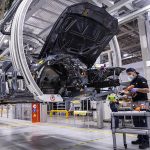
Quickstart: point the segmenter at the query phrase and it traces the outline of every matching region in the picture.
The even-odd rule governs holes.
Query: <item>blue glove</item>
[[[133,90],[132,88],[130,92],[133,93],[137,93],[138,89],[139,88],[133,88]]]

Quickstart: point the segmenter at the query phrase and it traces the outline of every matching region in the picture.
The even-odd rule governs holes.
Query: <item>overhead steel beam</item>
[[[120,48],[121,51],[123,51],[134,48],[139,47],[140,47],[140,43],[136,43],[138,44],[134,44],[123,48]]]
[[[126,9],[127,8],[132,11],[134,10],[133,5],[130,3],[126,5]]]
[[[70,0],[63,0],[63,2],[64,2],[69,6],[75,4],[77,1],[78,0],[75,0],[76,2],[74,2]],[[82,2],[84,0],[79,1]]]
[[[48,4],[55,10],[57,11],[55,12],[62,12],[66,7],[66,6],[59,4],[57,1],[53,0],[48,0],[47,3]]]
[[[61,14],[45,9],[46,8],[39,8],[42,10],[46,12],[57,16]]]
[[[62,6],[68,7],[70,5],[67,5],[64,1],[58,0],[54,0],[57,2],[61,5],[64,5]]]
[[[92,0],[93,3],[100,7],[102,7],[102,3],[101,3],[96,0]]]
[[[135,30],[135,28],[127,24],[123,25],[124,27],[130,29],[131,30]],[[137,28],[137,30],[138,30],[138,29]]]
[[[133,33],[134,31],[135,30],[130,30],[128,31],[123,32],[125,33],[121,33],[117,35],[117,38],[121,37],[127,34],[135,34]]]
[[[27,21],[35,12],[45,4],[47,0],[35,0],[35,2],[34,6],[33,6],[28,10],[25,21]],[[36,3],[36,1],[37,1],[37,2]]]
[[[44,29],[38,26],[36,26],[32,24],[25,23],[25,25],[32,26],[30,27],[37,28],[42,30]]]
[[[138,36],[139,34],[139,33],[138,29],[131,26],[127,24],[124,24],[123,27],[127,27],[129,30],[134,31]]]
[[[49,24],[53,22],[51,22],[46,20],[39,17],[33,16],[31,17],[33,18],[40,21],[44,22]]]
[[[114,2],[110,0],[99,0],[100,2],[108,6],[109,7],[110,7],[114,5]]]
[[[134,1],[135,0],[122,0],[118,2],[112,6],[108,8],[107,9],[108,12],[111,13],[123,7],[124,6],[125,6],[130,3]]]
[[[50,25],[38,34],[38,36],[43,37],[50,32],[47,32],[52,28],[53,24],[50,24]]]
[[[146,6],[132,13],[130,13],[130,14],[125,16],[118,19],[119,24],[122,24],[131,20],[138,17],[143,14],[149,11],[150,9],[150,5],[149,5],[147,6]]]

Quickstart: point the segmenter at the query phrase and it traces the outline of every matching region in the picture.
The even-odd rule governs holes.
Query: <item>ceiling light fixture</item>
[[[124,55],[123,53],[123,57],[126,57],[130,54],[125,53]]]
[[[33,47],[30,47],[29,50],[32,51],[33,49]]]
[[[5,39],[3,43],[6,44],[8,43],[8,39]]]

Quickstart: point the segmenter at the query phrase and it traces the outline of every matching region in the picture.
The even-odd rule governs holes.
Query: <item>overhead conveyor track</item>
[[[11,38],[10,47],[11,51],[10,52],[14,68],[17,70],[15,71],[20,71],[24,78],[26,84],[31,93],[33,93],[34,96],[42,96],[43,94],[39,87],[37,85],[33,78],[27,63],[26,58],[24,51],[23,40],[23,28],[25,17],[29,7],[32,2],[32,0],[24,0],[22,2],[17,10],[17,11],[13,20],[13,22],[11,32]]]
[[[13,67],[14,67],[14,71],[18,72],[23,76],[26,86],[33,95],[35,100],[42,101],[40,102],[50,101],[50,97],[52,96],[59,101],[62,101],[62,99],[60,95],[56,94],[55,95],[51,94],[43,94],[43,93],[40,88],[39,88],[32,75],[27,62],[25,53],[24,49],[24,45],[23,36],[25,35],[23,31],[26,17],[26,15],[30,6],[33,1],[34,0],[26,0],[22,1],[17,10],[12,23],[11,33],[10,48],[11,49],[10,53],[12,61]],[[40,43],[43,44],[43,40],[39,40]]]

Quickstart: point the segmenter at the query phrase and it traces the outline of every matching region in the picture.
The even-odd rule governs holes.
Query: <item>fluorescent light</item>
[[[125,53],[124,55],[123,53],[123,57],[126,57],[130,54]]]
[[[33,47],[30,47],[29,50],[32,51],[33,49]]]
[[[5,39],[3,43],[6,44],[8,43],[8,39]]]
[[[146,61],[146,66],[149,67],[150,67],[150,61]]]

